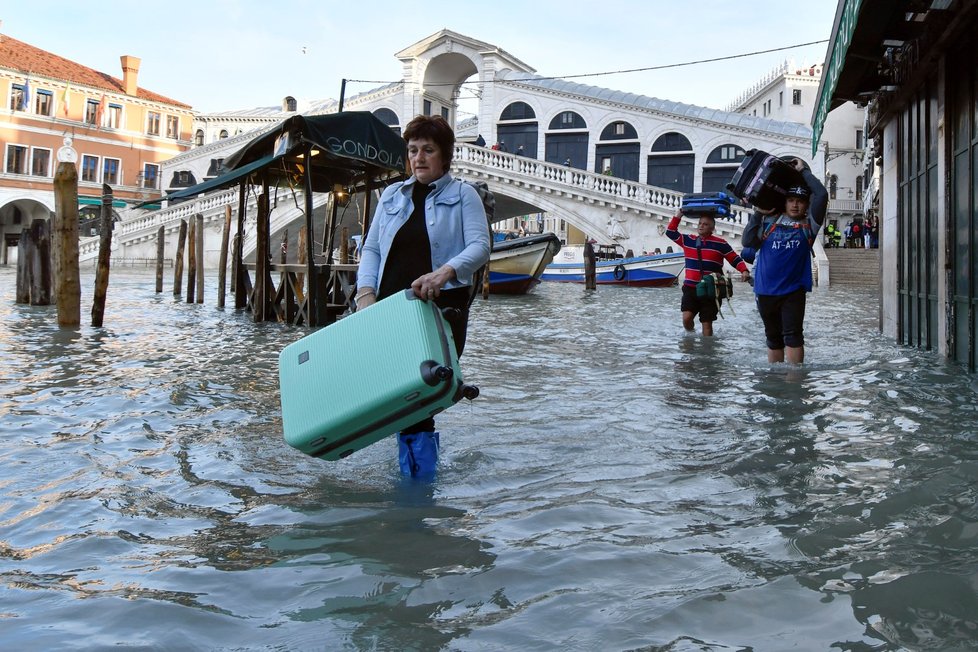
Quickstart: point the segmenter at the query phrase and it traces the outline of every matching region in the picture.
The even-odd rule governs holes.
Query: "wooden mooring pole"
[[[162,224],[157,231],[157,248],[156,271],[156,293],[162,293],[163,289],[163,273],[165,246],[164,240],[165,234],[165,228]]]
[[[31,236],[34,254],[31,267],[31,283],[30,287],[31,297],[30,301],[31,305],[51,305],[51,260],[50,225],[45,219],[35,219],[31,226]]]
[[[197,277],[196,282],[196,302],[201,305],[204,301],[204,218],[202,214],[198,213],[195,217],[196,225],[196,238],[195,243],[197,268],[196,273]]]
[[[585,285],[585,290],[596,290],[596,256],[592,245],[589,240],[584,247],[584,263]]]
[[[103,325],[104,310],[109,278],[112,234],[113,225],[112,210],[113,193],[110,186],[103,184],[102,189],[100,239],[99,252],[96,276],[96,281],[92,311],[92,327],[99,327]]]
[[[77,170],[74,162],[60,161],[54,179],[55,209],[54,247],[55,271],[55,290],[58,312],[58,322],[60,326],[80,326],[80,280],[78,244],[79,240],[77,178]]]
[[[179,230],[178,237],[177,250],[174,262],[174,276],[173,295],[179,297],[182,293],[182,279],[184,260],[184,251],[187,234],[187,224],[185,220],[181,220]]]
[[[229,204],[225,208],[225,217],[218,271],[218,287],[217,308],[225,308],[226,288],[226,275],[230,237],[230,232],[232,224],[232,211]]]
[[[30,290],[32,263],[34,254],[33,249],[33,244],[30,237],[30,232],[28,228],[23,228],[18,243],[18,252],[16,282],[16,290],[15,303],[20,304],[30,304]]]
[[[196,272],[196,219],[192,216],[189,221],[189,226],[187,242],[187,290],[186,303],[194,303],[195,298],[196,280],[197,275]]]

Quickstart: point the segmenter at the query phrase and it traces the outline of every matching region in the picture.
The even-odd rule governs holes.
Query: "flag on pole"
[[[23,87],[20,110],[25,111],[29,110],[31,93],[29,77],[25,77],[24,87]]]
[[[66,86],[62,94],[61,100],[62,104],[62,110],[65,117],[67,117],[69,112],[70,105],[69,104],[69,99],[70,83],[65,85]]]

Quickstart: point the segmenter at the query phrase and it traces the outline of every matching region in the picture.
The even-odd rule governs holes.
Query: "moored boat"
[[[540,277],[544,270],[561,248],[561,242],[554,233],[543,233],[518,238],[498,241],[494,242],[489,265],[489,292],[497,294],[525,294],[540,282]]]
[[[596,251],[596,284],[644,287],[665,287],[675,284],[685,264],[685,258],[683,252],[624,257],[613,248],[597,246]],[[584,246],[580,245],[564,246],[560,253],[541,275],[541,280],[550,281],[584,283]]]

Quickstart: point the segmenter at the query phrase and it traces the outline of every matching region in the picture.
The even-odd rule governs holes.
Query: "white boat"
[[[554,233],[544,233],[511,239],[506,239],[494,242],[489,265],[489,292],[499,294],[524,294],[528,292],[540,282],[540,276],[562,246],[560,241]]]
[[[620,285],[640,287],[661,287],[675,285],[685,265],[685,257],[683,252],[625,257],[620,252],[620,245],[609,246],[595,245],[596,263],[596,283],[606,285]],[[541,280],[546,281],[584,283],[584,245],[570,245],[564,247],[542,274]]]

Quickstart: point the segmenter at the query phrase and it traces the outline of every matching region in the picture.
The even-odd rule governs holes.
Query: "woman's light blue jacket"
[[[456,278],[445,285],[445,289],[471,285],[473,274],[488,261],[491,248],[489,232],[483,204],[477,192],[472,186],[445,174],[433,183],[434,188],[427,198],[425,205],[425,220],[430,243],[432,271],[447,263],[456,271]],[[383,192],[362,248],[357,280],[358,289],[369,287],[378,289],[392,241],[397,232],[408,220],[414,209],[412,194],[416,180],[413,176],[406,181],[393,184]]]

